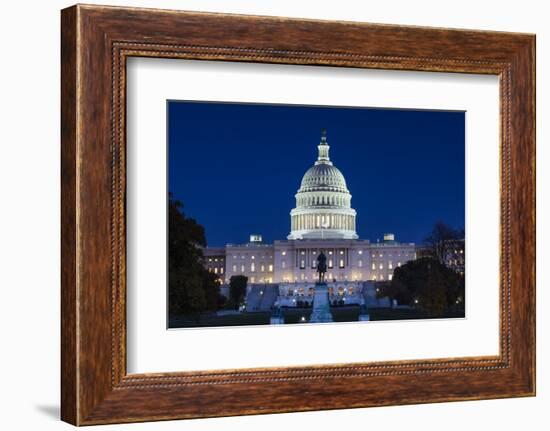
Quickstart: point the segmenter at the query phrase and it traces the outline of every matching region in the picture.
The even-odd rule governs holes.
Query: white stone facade
[[[379,243],[371,243],[367,240],[350,240],[320,239],[318,240],[291,240],[277,241],[273,244],[251,243],[240,245],[229,245],[218,248],[208,248],[204,250],[206,267],[220,276],[224,283],[228,283],[232,275],[246,275],[251,283],[280,283],[315,282],[318,277],[316,269],[317,257],[322,250],[327,257],[327,281],[362,281],[373,280],[378,281],[391,280],[394,269],[417,257],[414,243],[400,243],[393,241],[386,241]]]

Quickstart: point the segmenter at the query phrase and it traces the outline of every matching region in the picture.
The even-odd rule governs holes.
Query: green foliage
[[[464,279],[459,274],[442,264],[436,259],[428,257],[410,261],[402,266],[395,269],[392,281],[382,286],[379,296],[388,296],[392,299],[397,299],[399,303],[413,305],[423,310],[430,316],[440,316],[449,310],[464,306]]]
[[[243,275],[235,275],[230,278],[230,299],[233,304],[235,309],[238,309],[240,304],[243,302],[246,292],[248,278]]]
[[[168,244],[169,266],[168,271],[169,283],[169,315],[180,314],[190,314],[213,310],[217,310],[220,300],[220,284],[218,276],[208,271],[203,265],[203,258],[202,247],[206,246],[204,228],[193,219],[186,217],[183,212],[181,202],[172,199],[170,194],[168,210],[168,223],[169,227]]]

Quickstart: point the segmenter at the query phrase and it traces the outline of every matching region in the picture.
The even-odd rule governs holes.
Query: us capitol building
[[[263,243],[261,235],[251,235],[248,243],[239,245],[228,244],[224,247],[208,247],[204,250],[205,264],[209,270],[219,275],[223,283],[222,293],[226,290],[231,276],[244,274],[248,279],[247,310],[267,309],[275,303],[281,306],[294,306],[298,303],[309,303],[313,295],[315,282],[318,276],[316,271],[317,257],[322,250],[327,258],[327,279],[331,301],[362,304],[366,299],[373,305],[376,300],[375,281],[391,280],[395,268],[416,257],[415,243],[398,243],[392,233],[384,234],[383,241],[374,243],[359,238],[356,231],[356,212],[351,205],[351,194],[342,173],[330,160],[326,133],[323,129],[316,162],[305,173],[295,197],[297,206],[289,212],[291,230],[286,240],[279,240],[271,244]]]

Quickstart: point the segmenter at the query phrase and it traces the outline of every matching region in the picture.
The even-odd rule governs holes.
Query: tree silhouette
[[[248,278],[243,275],[235,275],[230,277],[230,296],[233,303],[237,310],[244,299],[246,292]]]
[[[393,299],[397,299],[402,304],[412,305],[423,310],[430,316],[441,316],[448,310],[463,307],[464,301],[464,278],[435,259],[430,257],[426,257],[411,261],[395,269],[391,283],[383,284],[379,296],[388,296]]]
[[[174,199],[170,193],[168,205],[168,276],[169,298],[169,315],[200,313],[204,311],[216,310],[219,303],[220,289],[218,276],[208,271],[203,264],[204,259],[202,248],[206,246],[206,240],[204,228],[193,219],[185,216],[182,203]]]
[[[431,233],[426,237],[425,242],[429,247],[432,256],[440,262],[444,263],[451,249],[455,247],[455,241],[464,238],[464,229],[455,229],[440,221],[434,225]]]

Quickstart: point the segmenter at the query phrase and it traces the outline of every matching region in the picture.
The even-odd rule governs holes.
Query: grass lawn
[[[181,316],[170,319],[170,328],[214,327],[254,325],[264,325],[270,323],[271,312],[244,312],[239,314],[219,316],[212,314],[203,315],[199,317]],[[417,319],[425,319],[429,317],[423,311],[412,309],[369,309],[370,321]],[[283,312],[286,324],[308,323],[312,310],[311,308],[285,308]],[[343,322],[358,321],[359,311],[359,306],[352,306],[332,307],[331,309],[333,316],[335,322]],[[464,317],[464,313],[449,312],[439,318]],[[305,321],[301,319],[305,317]]]
[[[189,316],[181,316],[171,319],[169,327],[172,328],[197,327],[231,326],[254,325],[262,325],[270,323],[271,312],[256,312],[252,313],[244,312],[239,314],[231,315],[218,316],[214,314],[203,315],[198,318],[194,318]]]

